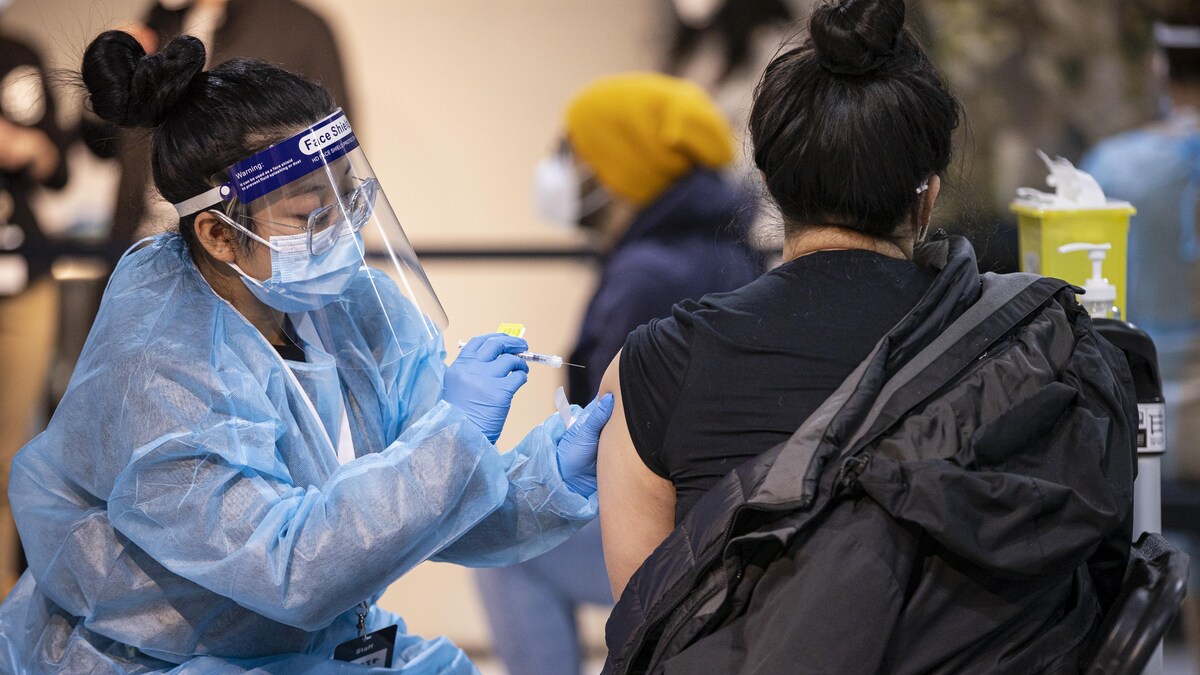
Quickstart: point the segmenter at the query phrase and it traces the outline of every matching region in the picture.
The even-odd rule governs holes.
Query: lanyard
[[[357,627],[360,639],[366,637],[366,619],[369,608],[368,602],[364,601],[359,603],[357,612],[358,620]]]

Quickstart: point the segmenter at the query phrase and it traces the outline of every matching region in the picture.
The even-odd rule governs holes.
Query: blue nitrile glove
[[[447,369],[443,383],[442,398],[465,414],[484,434],[493,445],[500,435],[514,395],[527,380],[528,364],[514,354],[529,350],[526,340],[503,334],[497,333],[474,337],[467,342],[456,359]]]
[[[596,476],[598,443],[601,431],[612,415],[613,397],[611,393],[590,402],[557,444],[557,456],[561,477],[571,491],[584,497],[589,497],[597,491],[597,480]]]

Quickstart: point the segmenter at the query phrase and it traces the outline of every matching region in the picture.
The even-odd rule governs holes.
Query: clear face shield
[[[380,367],[435,341],[448,322],[442,306],[342,111],[232,166],[214,181],[218,187],[175,206],[182,217],[207,210],[247,239],[258,275],[232,264],[257,299],[279,313],[284,335],[305,351],[315,345],[337,357],[342,368],[361,360],[363,367]],[[270,277],[263,278],[269,256]]]

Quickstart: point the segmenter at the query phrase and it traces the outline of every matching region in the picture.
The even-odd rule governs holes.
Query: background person
[[[15,453],[29,439],[35,419],[42,413],[58,321],[58,288],[49,271],[55,255],[53,246],[43,232],[30,202],[39,187],[62,188],[68,178],[64,158],[64,135],[58,127],[55,102],[46,85],[45,70],[39,57],[29,45],[0,33],[0,599],[6,595],[21,573],[21,550],[7,497],[9,466]]]
[[[206,46],[209,66],[237,57],[254,58],[306,76],[324,86],[352,117],[354,108],[337,42],[327,22],[307,6],[294,0],[162,0],[153,4],[141,25],[129,25],[126,30],[137,37],[149,54],[179,35],[187,34],[197,37]],[[173,215],[168,206],[159,203],[151,184],[149,139],[145,134],[127,131],[120,134],[120,163],[121,176],[110,238],[113,251],[123,251],[142,233],[153,231],[157,215],[163,215],[169,221]]]
[[[1200,479],[1200,223],[1197,219],[1197,204],[1200,199],[1200,11],[1175,22],[1157,24],[1156,32],[1166,63],[1167,118],[1101,142],[1084,159],[1080,166],[1095,177],[1109,197],[1131,202],[1139,211],[1130,222],[1128,266],[1128,318],[1155,339],[1168,409],[1168,442],[1171,448],[1164,458],[1168,473]]]
[[[535,199],[543,218],[565,226],[580,226],[592,233],[602,256],[599,283],[589,302],[576,346],[568,360],[585,367],[568,369],[569,400],[589,401],[594,397],[605,368],[635,327],[667,313],[673,303],[710,293],[731,290],[751,281],[761,272],[760,256],[745,243],[746,227],[755,212],[750,199],[719,173],[734,160],[734,144],[728,124],[709,96],[693,83],[664,75],[641,73],[604,77],[584,87],[566,107],[564,142],[558,153],[540,163],[535,179]],[[551,553],[514,566],[478,571],[477,578],[497,650],[510,672],[531,675],[577,672],[581,661],[576,614],[581,604],[611,604],[597,522],[591,524]]]
[[[1095,177],[1108,197],[1132,202],[1138,212],[1130,220],[1128,247],[1128,320],[1147,332],[1155,341],[1167,414],[1167,452],[1163,457],[1164,477],[1194,487],[1200,480],[1200,219],[1196,218],[1200,195],[1200,7],[1194,3],[1166,1],[1148,3],[1159,20],[1153,31],[1165,66],[1165,118],[1101,142],[1084,159],[1080,167]],[[1200,656],[1200,599],[1190,591],[1182,612],[1193,653]],[[1200,533],[1194,524],[1187,530],[1171,532],[1172,539],[1186,537],[1193,551],[1200,547]],[[1200,565],[1191,566],[1190,590],[1200,588]]]

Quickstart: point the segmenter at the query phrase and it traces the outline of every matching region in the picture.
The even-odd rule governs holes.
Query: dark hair
[[[763,172],[768,190],[782,212],[788,234],[805,225],[837,225],[882,238],[891,238],[899,225],[914,213],[920,198],[917,190],[924,180],[947,169],[952,153],[952,136],[960,118],[960,105],[932,65],[914,35],[905,26],[905,3],[901,0],[846,0],[823,3],[811,15],[808,40],[772,60],[757,87],[749,124],[757,167]]]
[[[1167,72],[1169,79],[1175,82],[1191,84],[1191,85],[1200,84],[1200,48],[1168,48],[1163,50],[1167,61]]]
[[[1193,27],[1200,26],[1200,0],[1138,0],[1134,4],[1140,11],[1140,15],[1134,17],[1147,20],[1149,30],[1153,30],[1154,24],[1161,23],[1173,26]],[[1171,81],[1193,85],[1200,83],[1200,48],[1162,47],[1168,67],[1167,74]]]
[[[178,36],[157,53],[149,56],[132,36],[122,31],[107,31],[96,38],[84,52],[82,75],[91,109],[102,119],[125,128],[153,128],[151,158],[155,185],[168,202],[177,203],[209,190],[228,166],[322,119],[336,108],[332,97],[322,86],[301,76],[262,62],[249,59],[234,59],[205,72],[206,51],[202,43],[192,36]],[[179,230],[195,255],[194,215],[181,219]]]

